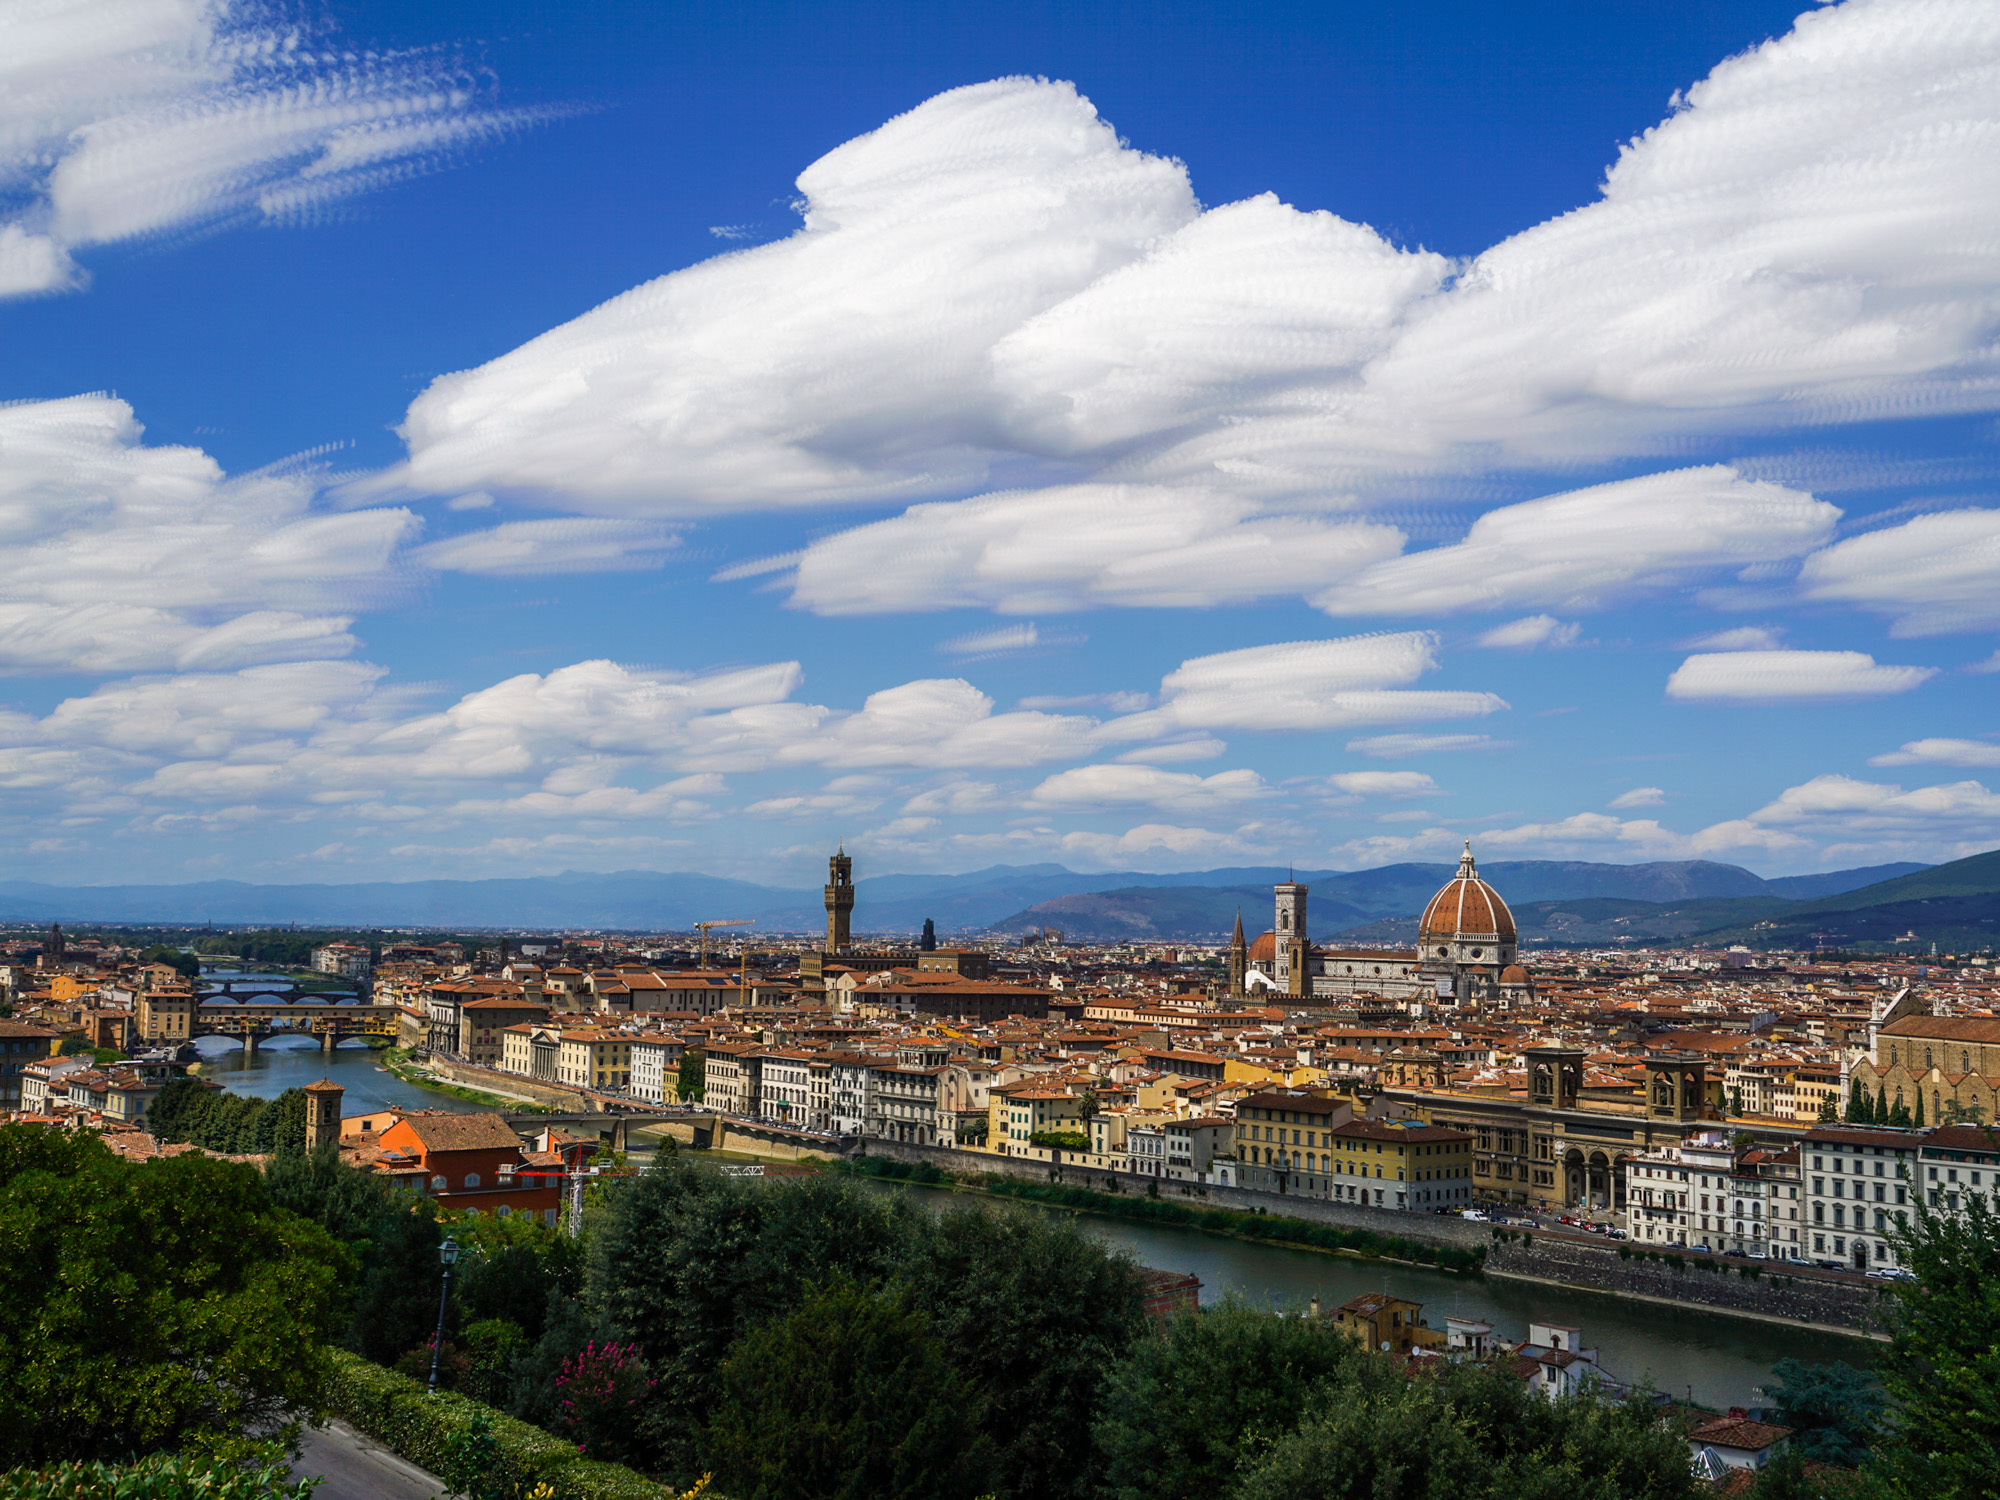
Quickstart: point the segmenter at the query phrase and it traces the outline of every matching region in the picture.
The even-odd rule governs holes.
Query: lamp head
[[[456,1264],[460,1254],[460,1248],[454,1237],[448,1236],[440,1243],[438,1253],[441,1264],[447,1269]]]

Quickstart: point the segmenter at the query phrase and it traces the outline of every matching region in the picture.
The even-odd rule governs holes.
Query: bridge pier
[[[242,1034],[243,1049],[246,1055],[254,1054],[257,1049],[257,1034],[253,1031],[246,1029]]]
[[[329,1053],[335,1051],[339,1040],[339,1033],[331,1028],[322,1032],[320,1037],[322,1050]]]

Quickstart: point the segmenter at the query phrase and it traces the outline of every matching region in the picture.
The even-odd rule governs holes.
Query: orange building
[[[379,1169],[409,1181],[446,1210],[492,1213],[501,1218],[523,1213],[540,1215],[546,1223],[555,1224],[560,1204],[560,1188],[555,1177],[519,1175],[531,1166],[519,1137],[499,1114],[404,1114],[378,1136]]]

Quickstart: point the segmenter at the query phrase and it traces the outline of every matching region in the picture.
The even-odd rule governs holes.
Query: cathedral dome
[[[1426,908],[1420,923],[1418,940],[1420,952],[1428,952],[1432,945],[1455,944],[1482,939],[1512,947],[1517,941],[1516,925],[1508,907],[1496,891],[1477,876],[1468,841],[1457,875],[1439,891]]]

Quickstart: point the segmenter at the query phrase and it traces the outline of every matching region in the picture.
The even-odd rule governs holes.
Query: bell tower
[[[826,952],[843,953],[851,946],[850,923],[855,894],[852,878],[852,858],[844,855],[844,845],[829,860],[829,879],[824,891],[827,920]]]
[[[1295,995],[1305,993],[1304,973],[1294,978],[1294,964],[1302,968],[1307,939],[1307,904],[1309,887],[1289,879],[1274,887],[1275,978],[1285,993]]]
[[[1231,999],[1239,999],[1244,996],[1247,977],[1247,949],[1239,907],[1227,961],[1228,983],[1228,994]]]

